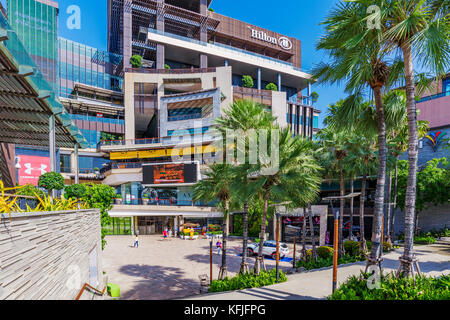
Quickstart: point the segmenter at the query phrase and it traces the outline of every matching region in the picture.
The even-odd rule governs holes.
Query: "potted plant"
[[[100,175],[100,171],[98,167],[95,167],[94,169],[94,173],[98,175],[99,173]]]
[[[121,205],[122,203],[122,196],[121,194],[117,194],[115,198],[116,203],[117,205]]]
[[[148,205],[149,201],[149,198],[148,194],[143,194],[142,198],[143,202],[143,205],[146,205],[144,206]]]

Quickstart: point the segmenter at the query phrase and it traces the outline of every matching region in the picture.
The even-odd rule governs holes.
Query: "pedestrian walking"
[[[133,247],[138,248],[139,246],[139,239],[137,233],[135,236],[135,241]]]

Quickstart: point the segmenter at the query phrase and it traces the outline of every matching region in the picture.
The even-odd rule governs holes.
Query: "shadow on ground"
[[[174,299],[183,297],[189,295],[194,295],[199,294],[199,281],[195,281],[185,278],[184,275],[185,274],[181,268],[173,267],[166,267],[134,264],[132,265],[126,265],[120,268],[120,272],[133,277],[137,278],[136,284],[129,290],[128,290],[122,294],[121,299],[128,300],[153,300]]]

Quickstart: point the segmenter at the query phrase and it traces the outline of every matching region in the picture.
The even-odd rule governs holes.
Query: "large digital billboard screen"
[[[197,174],[198,164],[194,163],[168,163],[166,164],[152,164],[143,166],[143,184],[148,185],[176,184],[195,183],[197,182]]]

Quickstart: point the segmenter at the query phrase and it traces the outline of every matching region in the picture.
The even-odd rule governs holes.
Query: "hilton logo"
[[[277,45],[278,45],[283,49],[287,50],[291,50],[293,46],[291,40],[286,37],[281,37],[278,39],[274,37],[269,36],[268,34],[263,31],[259,31],[251,28],[252,27],[248,27],[251,31],[251,37],[256,39]]]

